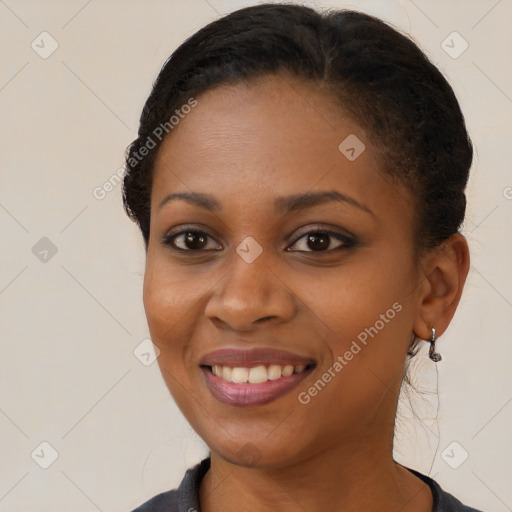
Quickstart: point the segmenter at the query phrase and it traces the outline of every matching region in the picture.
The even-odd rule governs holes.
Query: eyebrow
[[[337,202],[345,203],[358,208],[372,215],[375,215],[368,207],[351,197],[336,190],[329,191],[307,192],[293,195],[277,197],[274,202],[276,210],[281,213],[301,210],[324,204],[332,201]],[[167,195],[160,203],[157,208],[158,212],[165,205],[174,200],[182,200],[194,205],[205,209],[209,211],[218,211],[222,209],[220,204],[212,195],[195,192],[181,192]]]

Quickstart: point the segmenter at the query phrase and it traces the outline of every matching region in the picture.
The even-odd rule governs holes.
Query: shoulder
[[[208,457],[192,468],[187,471],[180,485],[177,489],[166,491],[155,496],[142,504],[131,512],[179,512],[183,511],[188,512],[197,512],[199,509],[199,488],[201,480],[210,467],[210,460]]]
[[[139,506],[131,512],[173,512],[178,511],[178,494],[177,490],[172,490],[157,495],[152,498]]]
[[[452,495],[446,492],[439,487],[439,498],[438,509],[434,510],[441,512],[483,512],[481,511],[463,504],[456,498]]]
[[[465,505],[452,495],[442,489],[440,485],[433,479],[417,471],[407,468],[407,469],[413,473],[419,478],[429,485],[433,494],[434,504],[432,512],[484,512]]]

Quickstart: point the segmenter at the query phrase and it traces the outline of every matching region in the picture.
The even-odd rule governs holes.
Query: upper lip
[[[269,348],[236,349],[234,348],[225,348],[210,352],[201,359],[200,366],[214,366],[245,367],[249,368],[261,365],[276,364],[298,366],[312,364],[316,363],[313,359],[282,350]]]

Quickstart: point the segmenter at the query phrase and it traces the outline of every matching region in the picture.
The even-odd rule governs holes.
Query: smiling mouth
[[[266,405],[289,393],[311,374],[316,366],[315,362],[305,365],[275,364],[271,363],[245,367],[221,365],[200,365],[206,386],[214,398],[224,405],[241,408]]]
[[[238,384],[248,383],[253,384],[260,384],[269,381],[275,381],[284,377],[288,377],[294,374],[300,374],[309,371],[315,364],[301,365],[292,365],[270,364],[268,365],[261,365],[250,367],[236,367],[221,365],[205,366],[212,374],[227,382]]]

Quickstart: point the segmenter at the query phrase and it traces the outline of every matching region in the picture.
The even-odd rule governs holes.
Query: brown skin
[[[165,382],[185,417],[211,450],[211,468],[201,483],[201,511],[240,511],[240,503],[249,503],[254,511],[392,510],[426,512],[432,509],[432,495],[426,484],[392,460],[392,445],[395,415],[407,352],[413,333],[426,340],[435,326],[439,337],[449,324],[458,303],[469,267],[468,245],[462,235],[454,235],[440,247],[415,258],[412,198],[407,190],[383,174],[376,152],[362,128],[342,112],[324,91],[282,76],[272,76],[247,84],[219,87],[198,97],[198,105],[178,125],[160,148],[155,166],[151,208],[151,223],[144,282],[144,304],[152,340],[162,352],[158,360]],[[239,408],[221,404],[210,394],[198,365],[201,358],[211,350],[226,348],[274,347],[314,359],[318,366],[296,389],[264,406]],[[398,301],[403,309],[305,406],[298,401],[299,392],[308,390],[360,334]],[[372,213],[346,203],[333,202],[283,214],[274,210],[274,197],[318,190],[338,190],[370,208]],[[178,226],[206,231],[208,244],[194,253],[181,236],[174,242],[190,251],[183,255],[159,242],[166,233]],[[212,194],[223,208],[213,213],[179,199],[158,210],[159,203],[168,193],[193,191]],[[305,235],[320,227],[356,236],[357,246],[335,250],[341,243],[332,237],[327,251],[307,243]],[[366,149],[353,163],[340,153],[337,145],[353,132],[366,144]],[[264,250],[252,264],[246,263],[235,250],[250,235]]]

